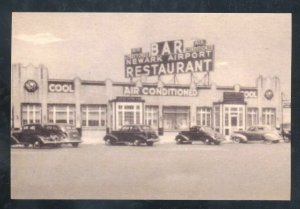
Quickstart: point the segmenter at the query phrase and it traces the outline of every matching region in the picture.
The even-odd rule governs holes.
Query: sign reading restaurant
[[[184,44],[183,40],[174,40],[172,41],[168,41],[162,42],[152,43],[150,52],[143,53],[141,48],[132,49],[130,55],[125,55],[125,77],[130,78],[142,76],[152,76],[167,75],[176,74],[191,73],[204,72],[213,71],[214,45],[206,45],[206,40],[200,40],[194,41],[193,47],[188,47],[184,48]]]

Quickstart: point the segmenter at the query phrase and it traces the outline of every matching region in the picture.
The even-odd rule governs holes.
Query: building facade
[[[104,132],[117,129],[126,124],[148,124],[155,130],[176,131],[186,129],[194,125],[203,125],[208,126],[225,135],[230,135],[233,131],[246,128],[253,125],[264,125],[279,128],[282,121],[282,109],[280,80],[276,77],[265,77],[260,76],[253,82],[253,86],[241,86],[237,84],[232,86],[221,86],[214,84],[206,86],[194,86],[193,88],[189,85],[170,84],[161,86],[157,83],[145,83],[119,82],[108,79],[103,81],[97,81],[83,80],[77,77],[73,79],[57,79],[49,78],[47,69],[44,65],[35,66],[31,65],[13,64],[12,69],[12,90],[11,123],[13,128],[20,128],[23,124],[34,123],[69,123],[81,129],[83,134],[91,131],[96,132]]]

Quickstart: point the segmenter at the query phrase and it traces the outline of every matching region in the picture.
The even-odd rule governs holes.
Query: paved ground
[[[149,147],[117,146],[106,146],[102,144],[93,145],[83,144],[80,148],[65,147],[52,149],[12,148],[11,153],[11,179],[12,199],[19,199],[27,198],[36,199],[183,199],[214,200],[218,199],[227,200],[237,199],[242,200],[288,200],[290,196],[290,154],[290,143],[283,143],[268,145],[260,143],[238,144],[222,144],[221,146],[197,144],[189,145],[176,145],[172,143],[164,143]]]

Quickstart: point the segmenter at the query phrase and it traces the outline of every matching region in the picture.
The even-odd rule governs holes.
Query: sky
[[[157,42],[183,39],[185,47],[191,47],[194,39],[205,39],[207,44],[215,46],[214,71],[210,73],[211,82],[221,85],[228,85],[255,86],[255,80],[259,75],[268,76],[278,76],[281,81],[282,90],[290,99],[291,89],[291,14],[219,14],[191,13],[187,14],[179,13],[73,13],[13,13],[12,26],[12,63],[21,63],[25,65],[31,64],[35,65],[44,64],[48,69],[50,78],[68,79],[78,77],[84,80],[104,80],[109,78],[115,81],[129,81],[124,74],[124,55],[130,54],[132,48],[142,47],[144,53],[150,51],[150,45]],[[178,79],[180,83],[187,83],[189,75],[179,75]],[[171,76],[163,76],[162,80],[166,83],[170,82]],[[157,81],[157,77],[149,77],[146,82]],[[194,76],[200,80],[205,74],[199,73]]]

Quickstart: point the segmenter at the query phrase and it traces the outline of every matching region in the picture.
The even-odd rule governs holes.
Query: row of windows
[[[165,129],[181,129],[189,126],[190,116],[190,107],[163,107],[163,123]],[[107,109],[106,105],[81,105],[81,118],[82,126],[91,127],[106,127]],[[75,105],[48,105],[47,114],[47,121],[50,123],[66,123],[75,125],[76,114]],[[118,127],[127,124],[141,124],[142,122],[140,105],[119,105],[117,110],[118,118]],[[21,108],[22,125],[32,123],[41,123],[42,118],[41,105],[37,104],[23,104]],[[229,110],[226,106],[225,111],[224,125],[229,127],[229,123],[234,126],[243,126],[243,109],[232,107]],[[208,107],[198,107],[196,113],[196,125],[212,126],[212,108]],[[159,112],[158,106],[146,106],[145,113],[144,123],[151,126],[153,128],[158,128]],[[276,119],[275,108],[262,108],[262,125],[270,125],[275,127]],[[247,108],[246,122],[247,126],[257,125],[259,122],[259,112],[258,108]],[[214,127],[220,127],[220,107],[216,106],[214,109]]]
[[[87,126],[106,127],[106,116],[107,110],[105,105],[81,105],[81,112],[82,126]],[[64,123],[71,124],[75,125],[76,116],[75,105],[48,105],[47,112],[47,123]],[[21,108],[22,113],[22,125],[33,123],[41,123],[41,105],[37,104],[23,104]]]

